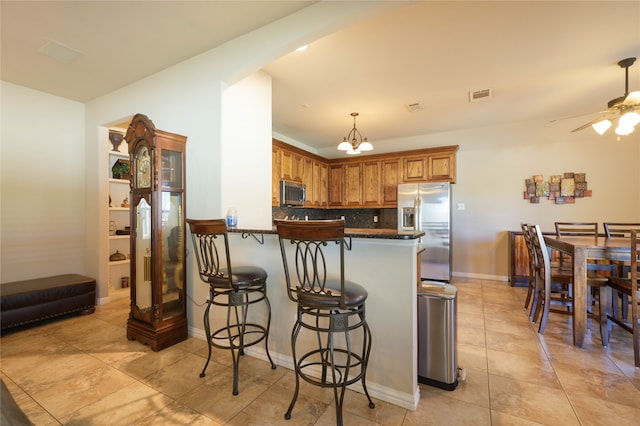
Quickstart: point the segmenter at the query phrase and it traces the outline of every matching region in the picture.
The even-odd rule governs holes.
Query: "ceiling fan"
[[[605,114],[571,131],[576,132],[592,126],[595,131],[601,135],[605,133],[612,124],[612,121],[619,117],[618,121],[618,125],[615,130],[616,134],[623,136],[628,135],[634,131],[634,127],[640,122],[640,114],[636,111],[640,110],[640,91],[637,91],[629,93],[628,80],[628,68],[633,65],[636,60],[635,56],[621,60],[617,63],[620,67],[625,69],[625,93],[623,96],[613,99],[608,102],[608,109],[601,112]]]

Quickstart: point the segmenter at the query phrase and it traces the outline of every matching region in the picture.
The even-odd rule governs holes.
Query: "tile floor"
[[[179,425],[333,425],[335,420],[331,393],[304,386],[291,420],[285,421],[283,417],[291,398],[294,379],[292,372],[282,367],[272,370],[266,362],[246,356],[241,362],[240,395],[231,396],[231,362],[228,352],[221,352],[210,365],[204,380],[197,377],[206,357],[205,341],[193,338],[157,353],[136,342],[127,341],[125,334],[129,300],[121,299],[99,307],[93,315],[72,317],[4,335],[0,340],[1,377],[22,409],[35,425]],[[453,393],[421,385],[421,399],[417,410],[412,412],[378,400],[375,410],[369,409],[363,396],[350,390],[345,403],[345,425],[462,425],[520,425],[531,424],[640,425],[640,369],[634,368],[631,335],[613,326],[610,348],[601,347],[596,321],[592,323],[583,350],[572,347],[570,318],[553,314],[544,336],[538,335],[522,306],[526,289],[510,287],[507,283],[482,280],[457,279],[454,283],[458,288],[458,364],[466,369],[467,379]]]

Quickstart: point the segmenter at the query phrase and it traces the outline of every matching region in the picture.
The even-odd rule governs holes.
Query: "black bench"
[[[72,313],[89,314],[95,312],[96,294],[96,280],[85,276],[72,274],[54,276],[8,283],[0,285],[0,322],[2,331],[12,328],[55,317]]]

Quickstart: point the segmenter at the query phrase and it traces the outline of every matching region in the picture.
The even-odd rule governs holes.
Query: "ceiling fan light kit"
[[[628,79],[629,67],[633,65],[636,60],[635,56],[621,60],[617,63],[620,67],[625,69],[625,93],[623,96],[613,99],[608,102],[608,106],[607,115],[601,117],[571,131],[574,132],[579,131],[589,126],[591,126],[599,135],[603,135],[613,124],[612,120],[618,119],[618,124],[615,129],[615,133],[620,136],[626,136],[630,134],[634,131],[635,127],[640,121],[640,115],[636,110],[640,109],[640,91],[633,92],[629,93]]]
[[[346,151],[346,154],[352,155],[359,154],[364,151],[368,151],[373,150],[372,144],[368,142],[367,137],[363,138],[361,134],[356,127],[356,118],[359,114],[356,112],[352,112],[351,115],[354,119],[353,127],[349,133],[347,137],[344,137],[342,142],[339,144],[337,149],[342,151]]]

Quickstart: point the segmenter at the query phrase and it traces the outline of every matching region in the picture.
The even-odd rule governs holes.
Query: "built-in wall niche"
[[[525,179],[524,199],[534,204],[539,203],[541,198],[546,198],[556,204],[574,204],[576,199],[592,196],[592,190],[588,189],[585,173],[566,172],[561,175],[550,175],[546,181],[542,175],[534,175],[530,178]]]

